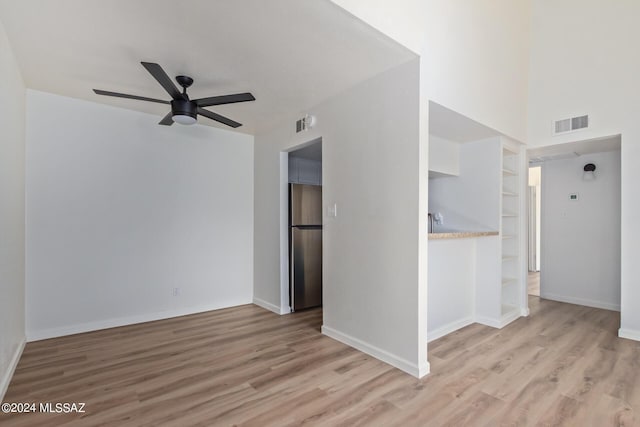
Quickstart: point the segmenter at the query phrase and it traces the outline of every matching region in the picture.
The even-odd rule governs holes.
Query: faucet
[[[428,233],[433,233],[433,223],[434,225],[433,219],[433,215],[430,213],[428,213]]]

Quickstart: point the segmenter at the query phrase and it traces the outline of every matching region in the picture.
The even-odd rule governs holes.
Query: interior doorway
[[[528,294],[534,296],[540,296],[540,240],[541,216],[542,166],[533,164],[529,167],[528,182],[528,264],[527,286]]]
[[[289,151],[281,153],[281,181],[282,185],[281,196],[281,273],[281,312],[287,313],[322,306],[322,263],[323,259],[322,230],[323,209],[322,194],[322,139],[319,138],[294,147]]]
[[[530,166],[540,166],[539,189],[535,185],[535,173],[532,168],[532,180],[529,192],[528,214],[529,236],[529,276],[531,288],[535,287],[537,278],[540,298],[610,310],[620,311],[621,303],[621,134],[608,137],[578,141],[531,149],[528,151]],[[536,199],[539,199],[540,209],[535,209]]]

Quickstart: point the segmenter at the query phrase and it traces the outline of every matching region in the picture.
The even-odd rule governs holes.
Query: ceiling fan
[[[186,125],[196,124],[198,114],[234,128],[242,125],[228,118],[205,109],[204,107],[250,101],[255,101],[254,97],[250,92],[210,97],[191,100],[187,94],[187,88],[191,86],[194,80],[190,77],[181,75],[175,77],[182,90],[182,94],[159,64],[154,63],[140,62],[145,68],[171,96],[172,100],[168,101],[133,95],[93,89],[96,94],[172,105],[171,110],[158,124],[170,126],[175,122]]]

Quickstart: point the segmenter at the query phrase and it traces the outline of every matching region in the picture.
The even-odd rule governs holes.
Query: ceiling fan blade
[[[159,103],[164,104],[168,104],[171,102],[162,100],[145,97],[120,93],[94,89],[93,90],[95,94],[116,97],[145,101]]]
[[[224,95],[198,99],[194,100],[198,106],[203,107],[218,105],[236,103],[241,102],[254,101],[255,97],[250,93],[237,93],[239,94]]]
[[[238,128],[236,127],[242,126],[241,124],[221,115],[212,112],[199,107],[197,111],[199,114],[206,117],[224,124],[233,128]]]
[[[155,63],[141,62],[141,63],[147,70],[158,82],[169,94],[174,99],[184,99],[183,95],[177,88],[173,82],[162,68],[161,66]]]
[[[172,118],[173,113],[170,111],[158,124],[167,126],[171,126],[174,122]]]

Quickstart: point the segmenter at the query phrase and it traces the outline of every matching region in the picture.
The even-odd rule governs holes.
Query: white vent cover
[[[298,133],[302,131],[306,131],[310,129],[315,126],[316,122],[316,120],[315,116],[307,114],[303,118],[296,121],[296,133]]]
[[[587,128],[589,125],[589,116],[587,115],[580,116],[559,120],[553,122],[552,134],[555,135],[563,134]]]

